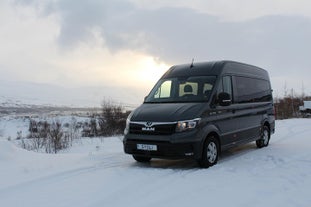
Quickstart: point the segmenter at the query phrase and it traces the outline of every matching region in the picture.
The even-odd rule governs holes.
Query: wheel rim
[[[217,157],[217,147],[215,143],[213,142],[212,142],[208,144],[207,149],[207,159],[210,163],[214,163],[216,161]]]
[[[264,130],[263,133],[263,137],[262,138],[265,146],[266,144],[267,146],[269,139],[269,132],[266,130]]]

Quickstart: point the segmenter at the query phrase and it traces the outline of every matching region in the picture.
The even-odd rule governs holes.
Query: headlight
[[[126,121],[126,126],[124,130],[124,133],[125,135],[128,134],[129,131],[130,119],[127,118]]]
[[[199,118],[198,118],[191,120],[179,121],[177,122],[176,131],[177,132],[182,132],[188,130],[194,129],[199,123],[201,119]]]
[[[129,115],[126,120],[126,126],[124,130],[124,135],[128,134],[129,132],[130,122],[131,116],[132,118],[133,110]]]

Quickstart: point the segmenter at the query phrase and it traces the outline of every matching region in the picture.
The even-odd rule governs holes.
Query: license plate
[[[153,145],[143,144],[137,144],[137,148],[138,150],[151,151],[157,151],[157,145]]]

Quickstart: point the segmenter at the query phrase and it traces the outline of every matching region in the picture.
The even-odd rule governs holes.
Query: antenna
[[[192,58],[192,62],[191,63],[190,68],[194,67],[193,62],[194,64],[194,58]]]

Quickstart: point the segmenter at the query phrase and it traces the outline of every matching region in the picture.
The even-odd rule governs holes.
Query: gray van
[[[268,146],[271,134],[275,132],[275,122],[272,92],[268,72],[263,69],[250,65],[232,61],[216,61],[172,66],[156,84],[144,101],[144,103],[131,113],[127,119],[123,142],[125,153],[132,154],[134,159],[139,162],[148,162],[153,158],[191,158],[197,160],[201,167],[208,167],[217,163],[220,152],[229,148],[254,141],[259,149]]]

